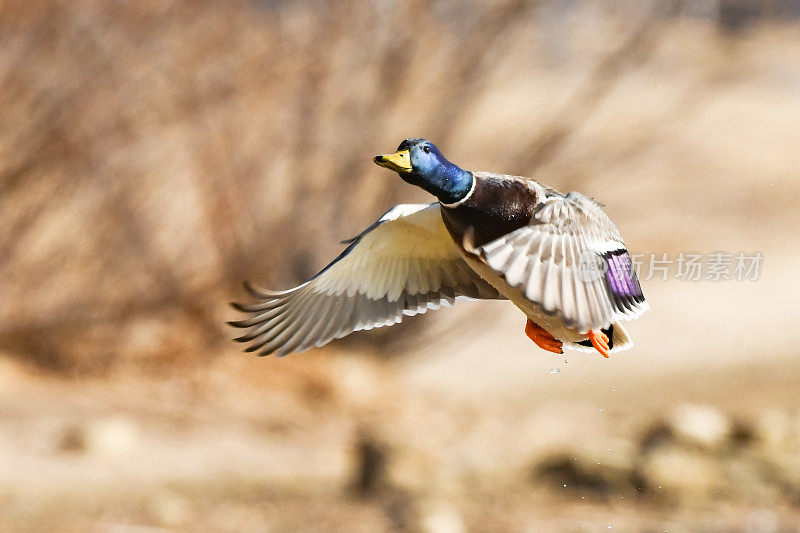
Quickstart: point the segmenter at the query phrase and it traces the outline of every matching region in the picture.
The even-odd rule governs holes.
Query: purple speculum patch
[[[635,272],[633,266],[629,253],[625,250],[617,250],[602,255],[605,262],[605,276],[609,291],[617,303],[629,302],[631,300],[638,302],[643,300],[643,294]]]

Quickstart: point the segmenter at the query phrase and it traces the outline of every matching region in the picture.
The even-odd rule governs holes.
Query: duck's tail
[[[620,322],[614,322],[607,328],[603,328],[602,331],[609,339],[608,345],[610,354],[627,350],[633,347],[634,343]],[[588,352],[594,352],[596,351],[589,339],[565,346],[579,351]]]

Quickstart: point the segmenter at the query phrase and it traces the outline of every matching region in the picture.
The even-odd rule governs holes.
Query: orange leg
[[[525,328],[526,335],[539,347],[547,351],[558,354],[563,354],[563,343],[554,338],[553,336],[537,324],[528,319]]]
[[[606,358],[609,358],[608,336],[601,331],[595,330],[589,330],[588,335],[589,339],[596,350],[602,355]]]

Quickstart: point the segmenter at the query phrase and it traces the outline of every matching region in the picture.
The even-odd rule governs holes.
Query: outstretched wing
[[[464,262],[443,224],[438,203],[428,204],[404,204],[394,207],[358,236],[348,241],[349,245],[337,258],[309,281],[290,290],[277,292],[249,289],[258,301],[249,305],[231,304],[252,316],[229,324],[251,330],[236,340],[251,343],[246,351],[259,351],[260,356],[275,353],[283,355],[321,345],[355,331],[399,323],[404,315],[413,315],[450,305],[458,298],[481,299],[502,298],[497,291],[484,281]]]
[[[579,193],[572,192],[565,195],[558,193],[547,195],[537,209],[530,224],[473,250],[488,266],[503,276],[508,284],[523,291],[526,297],[537,304],[548,314],[558,313],[569,327],[574,327],[584,334],[590,329],[604,329],[617,320],[628,320],[638,317],[649,307],[644,297],[629,254],[618,231],[598,203]]]

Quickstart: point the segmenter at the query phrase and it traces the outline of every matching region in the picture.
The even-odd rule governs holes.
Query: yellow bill
[[[402,150],[390,155],[379,155],[374,158],[374,162],[379,165],[394,171],[408,173],[412,172],[412,168],[410,160],[410,154],[409,150]]]

